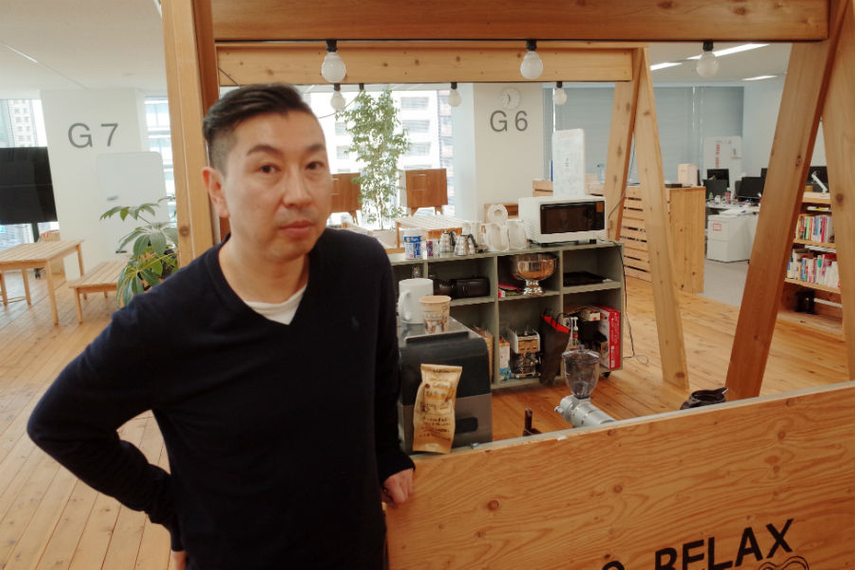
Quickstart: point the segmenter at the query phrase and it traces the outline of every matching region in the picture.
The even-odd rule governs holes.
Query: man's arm
[[[117,312],[110,326],[80,355],[65,368],[39,402],[29,420],[27,430],[34,442],[83,481],[98,491],[114,497],[129,508],[146,511],[153,522],[163,524],[171,531],[173,549],[180,550],[181,546],[173,510],[169,475],[161,468],[150,464],[138,448],[120,439],[117,430],[122,424],[153,406],[152,382],[150,366],[144,367],[143,359],[152,357],[140,344],[133,307]]]
[[[413,462],[401,449],[398,432],[397,402],[400,390],[399,361],[393,280],[391,266],[383,253],[384,261],[380,305],[381,309],[378,318],[378,342],[376,360],[375,399],[375,433],[378,463],[379,480],[387,490],[392,486],[398,487],[397,480],[389,484],[387,480],[392,476],[414,468]],[[403,482],[406,489],[412,488],[412,474],[410,474],[410,483]]]

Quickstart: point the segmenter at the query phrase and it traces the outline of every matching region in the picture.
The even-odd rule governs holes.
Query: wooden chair
[[[405,182],[408,214],[412,216],[417,209],[425,207],[433,207],[436,214],[442,214],[442,206],[448,205],[446,168],[437,169],[405,170]]]
[[[360,208],[359,198],[360,192],[360,186],[352,181],[360,175],[358,173],[341,173],[333,174],[332,213],[347,212],[352,216],[354,223],[357,223],[357,212]]]

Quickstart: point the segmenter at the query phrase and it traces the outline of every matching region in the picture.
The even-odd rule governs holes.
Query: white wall
[[[483,218],[483,205],[488,202],[516,202],[520,197],[532,195],[532,180],[542,177],[543,151],[543,112],[542,89],[539,83],[521,84],[462,84],[458,87],[464,103],[453,111],[455,193],[457,198],[456,217],[474,220]],[[519,106],[514,109],[502,109],[499,92],[510,85],[521,93]]]
[[[106,153],[146,151],[144,97],[134,89],[119,90],[86,90],[42,91],[41,95],[52,178],[61,237],[65,239],[83,239],[84,264],[87,269],[111,257],[111,252],[117,244],[106,244],[99,224],[100,215],[106,210],[103,204],[96,157]],[[67,278],[73,279],[79,276],[76,259],[68,257],[65,265]],[[116,130],[103,124],[117,124]]]
[[[743,144],[743,168],[748,176],[759,176],[762,168],[767,168],[771,152],[784,85],[784,77],[767,80],[747,83],[744,90]],[[820,125],[811,161],[811,165],[825,165],[826,161],[822,127]]]

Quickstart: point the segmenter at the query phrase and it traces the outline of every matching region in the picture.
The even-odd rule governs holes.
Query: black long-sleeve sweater
[[[265,319],[242,302],[228,285],[219,266],[217,246],[115,314],[109,327],[59,375],[33,412],[27,430],[35,442],[87,483],[170,528],[175,549],[185,548],[192,569],[281,568],[380,568],[384,527],[378,487],[390,475],[413,465],[399,449],[395,403],[399,388],[393,282],[387,257],[375,240],[346,231],[326,230],[310,253],[308,287],[290,326]],[[137,448],[119,439],[116,429],[149,408],[160,426],[168,453],[171,475],[149,463]]]

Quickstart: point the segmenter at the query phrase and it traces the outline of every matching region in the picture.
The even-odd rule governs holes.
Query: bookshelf
[[[836,246],[833,236],[833,227],[831,223],[831,208],[829,195],[805,191],[792,245],[792,253],[784,281],[784,291],[782,297],[780,314],[797,317],[802,322],[836,328],[841,327],[842,311],[840,304],[840,290],[836,285]],[[796,312],[797,293],[805,288],[814,291],[814,314]],[[835,281],[832,285],[829,281]]]

